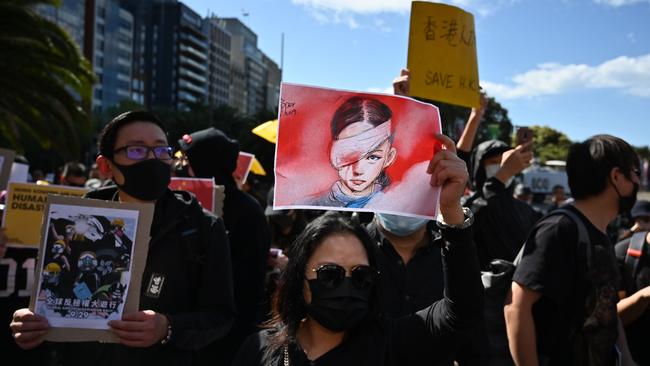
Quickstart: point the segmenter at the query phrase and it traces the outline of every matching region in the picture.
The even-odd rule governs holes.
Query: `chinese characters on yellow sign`
[[[412,2],[408,57],[408,65],[411,75],[410,94],[414,96],[459,105],[471,107],[478,107],[480,102],[479,89],[479,82],[476,47],[476,41],[473,15],[456,7],[442,4],[417,1]]]

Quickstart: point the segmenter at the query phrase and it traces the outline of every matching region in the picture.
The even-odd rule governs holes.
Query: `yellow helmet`
[[[53,274],[57,274],[61,272],[61,268],[59,264],[52,262],[51,262],[47,264],[44,269],[45,272]]]

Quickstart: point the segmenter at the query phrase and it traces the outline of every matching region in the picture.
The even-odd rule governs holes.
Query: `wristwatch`
[[[437,221],[437,225],[442,229],[455,229],[459,230],[468,228],[472,225],[474,221],[474,217],[473,213],[470,208],[466,207],[462,207],[463,212],[465,219],[461,224],[457,224],[451,225],[446,223],[442,217]]]

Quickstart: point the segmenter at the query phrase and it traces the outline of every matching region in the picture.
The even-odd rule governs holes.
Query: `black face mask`
[[[340,285],[335,288],[331,289],[325,287],[317,280],[308,280],[312,299],[311,304],[307,304],[307,313],[315,320],[324,327],[335,332],[340,332],[351,329],[358,325],[364,318],[368,311],[368,304],[372,288],[370,287],[361,290],[356,288],[349,277],[345,277]]]
[[[169,164],[157,159],[148,159],[136,163],[132,165],[120,165],[114,162],[112,163],[117,166],[124,177],[124,182],[122,185],[115,183],[122,191],[135,198],[144,201],[152,201],[156,200],[162,196],[166,190],[170,182],[171,176],[171,168]]]
[[[639,183],[633,183],[634,187],[632,193],[628,196],[622,196],[616,186],[614,184],[614,188],[619,198],[619,209],[618,214],[622,214],[630,212],[634,206],[637,200],[637,196],[639,188]]]

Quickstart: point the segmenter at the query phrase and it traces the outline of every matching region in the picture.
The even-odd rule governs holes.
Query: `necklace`
[[[284,347],[283,348],[283,366],[290,366],[289,356],[288,343],[285,343]]]

